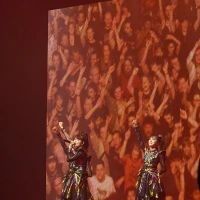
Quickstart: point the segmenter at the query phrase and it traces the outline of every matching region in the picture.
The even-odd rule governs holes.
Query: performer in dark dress
[[[67,156],[67,160],[69,163],[69,169],[68,173],[64,176],[63,183],[63,188],[62,193],[61,200],[93,200],[93,198],[90,193],[87,180],[88,176],[91,176],[90,172],[88,169],[88,165],[91,158],[92,157],[87,154],[87,149],[89,145],[87,133],[83,132],[75,136],[75,139],[73,140],[70,139],[69,135],[67,136],[67,140],[64,140],[61,135],[57,130],[57,135],[64,150]],[[69,146],[66,145],[65,142],[70,142]],[[65,131],[65,135],[66,137],[66,133]]]
[[[144,153],[144,164],[142,168],[140,170],[138,175],[139,177],[137,184],[137,189],[136,200],[164,200],[165,198],[164,192],[164,188],[160,178],[160,175],[164,173],[166,171],[165,160],[165,150],[158,150],[158,146],[160,145],[162,136],[159,136],[153,135],[149,138],[147,147],[145,147],[143,140],[142,140],[138,125],[136,120],[133,120],[133,125],[135,129],[136,135],[139,141],[140,146],[142,149]],[[160,162],[161,167],[161,171],[157,169],[157,166]]]

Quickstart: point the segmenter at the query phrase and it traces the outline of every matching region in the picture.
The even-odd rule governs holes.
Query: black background
[[[46,110],[47,54],[47,38],[48,16],[48,10],[78,5],[98,2],[98,0],[40,0],[3,0],[0,4],[0,36],[1,40],[0,49],[1,49],[0,56],[1,60],[0,67],[0,81],[1,91],[0,96],[1,102],[0,107],[1,119],[0,123],[1,127],[0,153],[1,151],[0,166],[1,164],[0,181],[1,187],[0,199],[10,200],[12,199],[41,200],[45,200],[45,193],[46,187],[45,180],[46,138],[46,131],[45,127],[46,121]]]

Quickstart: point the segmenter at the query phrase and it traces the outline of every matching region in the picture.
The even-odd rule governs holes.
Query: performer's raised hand
[[[136,120],[133,120],[132,122],[134,127],[137,127],[138,125]]]
[[[73,140],[71,140],[71,141],[68,148],[69,148],[70,151],[72,149],[74,144],[75,144]]]
[[[59,127],[62,129],[64,129],[63,124],[63,122],[59,122]]]

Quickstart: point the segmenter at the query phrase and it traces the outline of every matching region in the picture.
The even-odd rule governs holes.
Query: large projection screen
[[[52,127],[58,126],[58,122],[62,121],[66,130],[73,139],[77,133],[88,132],[90,145],[88,151],[92,157],[91,164],[93,171],[93,176],[88,181],[90,190],[95,200],[130,200],[135,199],[138,173],[143,163],[143,153],[140,148],[132,123],[135,118],[139,122],[143,140],[147,144],[149,136],[161,134],[163,139],[166,152],[166,166],[167,170],[161,177],[165,190],[167,200],[195,200],[200,199],[197,181],[198,168],[200,152],[200,1],[186,0],[182,1],[176,0],[114,0],[87,5],[50,10],[48,14],[48,30],[47,103],[46,172],[46,200],[59,200],[62,190],[62,180],[69,168],[65,154],[55,132]]]

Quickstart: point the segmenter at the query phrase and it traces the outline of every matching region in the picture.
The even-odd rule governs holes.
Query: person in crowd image
[[[53,200],[54,199],[52,187],[49,180],[47,173],[46,176],[46,199]]]
[[[105,165],[103,161],[98,161],[98,162],[95,169],[95,175],[90,178],[89,179],[89,183],[92,195],[94,199],[95,200],[100,200],[106,199],[111,196],[116,192],[113,180],[111,177],[106,174],[105,169]]]
[[[149,138],[147,146],[145,146],[145,145],[140,134],[139,127],[136,120],[133,120],[133,126],[135,127],[135,131],[139,141],[140,146],[144,153],[144,164],[139,173],[139,179],[137,185],[137,189],[136,200],[141,200],[145,199],[150,200],[165,200],[164,188],[162,183],[160,179],[160,175],[161,175],[166,171],[165,158],[165,150],[159,150],[158,147],[160,145],[162,137],[161,136],[151,135]],[[157,167],[159,163],[161,165],[161,169],[159,170],[158,171]]]
[[[46,169],[47,174],[51,184],[52,183],[53,183],[54,178],[58,175],[64,176],[63,175],[61,163],[60,165],[57,161],[57,160],[53,154],[51,155],[47,158]]]
[[[56,176],[54,180],[53,181],[53,185],[54,195],[54,199],[56,200],[60,200],[60,196],[62,195],[62,176],[58,176],[60,175]]]
[[[189,200],[198,198],[198,175],[200,152],[200,0],[112,0],[108,1],[52,10],[48,12],[47,88],[46,143],[46,176],[46,200],[56,200],[60,194],[60,177],[65,176],[62,193],[65,199],[77,198],[81,199],[90,198],[105,200],[148,199]],[[69,133],[68,142],[65,142],[65,135],[61,132],[53,129],[62,121],[65,129]],[[133,123],[135,119],[140,126],[140,131],[144,145],[140,148],[141,143],[137,136]],[[94,175],[89,178],[86,173],[87,155],[92,155],[90,165]],[[82,132],[86,132],[88,136],[89,148],[86,147],[85,137],[80,136]],[[82,141],[79,146],[77,140]],[[160,149],[162,144],[165,149]],[[165,167],[167,171],[163,174]],[[145,184],[149,181],[149,185]]]
[[[126,196],[126,200],[135,200],[136,196],[135,197],[136,193],[136,189],[133,187],[131,187],[127,189]]]
[[[55,186],[57,196],[60,195],[60,199],[63,200],[93,200],[93,198],[90,193],[87,180],[88,176],[91,176],[88,171],[88,162],[90,162],[91,156],[88,155],[87,150],[89,145],[87,133],[83,132],[76,135],[74,139],[69,141],[69,137],[68,140],[64,140],[61,135],[60,131],[55,127],[54,129],[57,129],[57,135],[64,150],[66,155],[67,155],[67,162],[69,162],[69,169],[68,173],[64,176],[64,178],[62,182],[62,190],[60,191],[58,187]],[[68,146],[68,148],[64,141],[66,141],[70,142]],[[55,179],[54,181],[54,186],[55,184]]]

